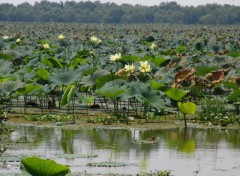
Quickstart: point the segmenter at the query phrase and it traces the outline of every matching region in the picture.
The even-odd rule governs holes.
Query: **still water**
[[[51,128],[21,127],[16,127],[11,134],[11,139],[14,145],[10,146],[4,154],[14,156],[29,156],[36,155],[45,158],[50,158],[59,163],[69,165],[72,173],[85,172],[93,175],[100,174],[116,173],[124,175],[129,174],[135,175],[144,172],[154,172],[161,170],[167,170],[171,171],[171,175],[178,176],[239,176],[240,170],[240,130],[202,129],[188,129],[186,132],[184,129],[140,130],[132,129],[128,130],[110,129],[90,129],[68,130],[62,129],[61,127]],[[91,167],[86,165],[93,162],[123,162],[128,165],[124,167]],[[10,163],[4,168],[0,168],[0,176],[9,173],[20,173],[19,162]],[[81,158],[73,158],[59,157],[59,154],[72,154],[97,155],[97,157]],[[159,141],[153,144],[138,143],[134,141],[144,140],[153,136],[158,137]]]

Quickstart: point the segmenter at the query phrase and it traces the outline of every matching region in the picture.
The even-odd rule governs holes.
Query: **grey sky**
[[[226,4],[235,5],[240,6],[240,0],[199,0],[201,1],[193,0],[98,0],[103,3],[108,2],[113,2],[117,4],[119,4],[126,3],[135,5],[136,4],[146,5],[150,6],[154,5],[158,5],[162,2],[169,2],[174,1],[183,6],[189,6],[194,5],[192,6],[203,5],[209,3]],[[30,2],[28,3],[34,4],[35,2],[39,2],[42,0],[0,0],[0,3],[12,3],[15,5],[25,2]],[[62,2],[68,1],[66,0],[47,0],[53,2],[57,2],[64,1]],[[88,0],[75,0],[76,2],[83,1],[90,1]],[[93,2],[96,0],[89,0]],[[67,0],[69,1],[71,1],[71,0]]]

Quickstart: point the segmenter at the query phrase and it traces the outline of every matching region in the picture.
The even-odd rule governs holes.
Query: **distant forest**
[[[37,22],[66,22],[89,23],[155,23],[166,23],[189,24],[240,24],[240,6],[210,4],[195,7],[191,6],[181,6],[175,2],[165,2],[158,5],[152,6],[133,5],[127,4],[118,5],[114,3],[101,3],[98,1],[93,2],[89,1],[83,2],[68,1],[64,3],[51,2],[44,0],[33,5],[27,3],[23,3],[16,6],[9,3],[4,3],[0,4],[0,21],[6,21]]]

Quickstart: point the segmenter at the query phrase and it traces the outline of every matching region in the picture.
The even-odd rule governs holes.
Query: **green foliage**
[[[92,104],[93,100],[94,102],[95,97],[91,96],[80,96],[79,99],[79,103],[83,105],[88,105]]]
[[[60,158],[65,158],[69,159],[78,158],[93,158],[98,157],[98,155],[90,154],[79,154],[76,153],[72,154],[57,154],[56,156]]]
[[[70,122],[74,119],[71,118],[73,117],[67,114],[47,114],[45,115],[28,115],[24,117],[26,120],[33,121],[45,121],[60,122]]]
[[[232,58],[236,58],[240,57],[240,51],[235,51],[230,53],[227,55],[234,57]]]
[[[190,115],[190,114],[194,115],[196,112],[197,107],[196,104],[192,103],[193,102],[188,102],[184,103],[178,102],[177,104],[179,109],[182,114],[186,115]]]
[[[37,70],[36,68],[36,75],[40,78],[44,80],[48,80],[48,79],[50,75],[48,71],[48,70],[42,68],[38,68]]]
[[[112,99],[119,97],[121,94],[126,93],[130,90],[125,86],[121,86],[115,85],[117,86],[112,85],[114,86],[104,85],[106,86],[103,86],[99,89],[96,90],[97,95],[98,94],[106,97]]]
[[[161,64],[162,64],[169,58],[166,56],[155,56],[153,59],[152,57],[148,59],[150,62],[156,64],[157,66],[161,66]]]
[[[94,162],[92,163],[88,163],[87,166],[98,167],[124,167],[128,165],[122,162]]]
[[[172,88],[170,89],[166,92],[165,93],[168,97],[176,101],[180,101],[189,91],[183,91],[180,89],[176,88]]]
[[[60,105],[65,106],[72,102],[72,110],[74,115],[75,106],[79,104],[73,97],[83,92],[89,97],[80,97],[80,106],[87,105],[101,97],[101,103],[118,115],[126,116],[126,109],[137,116],[145,115],[154,110],[153,116],[160,112],[165,113],[165,103],[171,102],[176,108],[178,100],[183,102],[189,98],[195,101],[212,94],[218,94],[227,98],[226,105],[237,105],[239,98],[239,87],[238,83],[240,62],[238,58],[239,47],[237,42],[238,30],[237,26],[228,27],[224,26],[207,26],[201,27],[195,26],[152,24],[150,28],[142,24],[126,25],[110,25],[67,23],[59,23],[53,26],[49,23],[10,23],[0,22],[4,27],[1,37],[11,36],[6,40],[1,40],[0,83],[1,103],[11,108],[11,102],[15,103],[23,97],[33,97],[39,104],[38,108],[44,109],[45,103],[44,97],[48,96],[53,93],[57,102],[61,99]],[[122,58],[116,62],[110,61],[110,55],[121,52]],[[101,38],[102,42],[98,45],[93,45],[89,39],[93,36]],[[151,66],[146,73],[142,73],[140,67],[148,67],[148,65],[138,63],[145,60]],[[166,4],[159,7],[169,9],[173,4],[176,10],[180,8],[174,3]],[[44,7],[47,3],[50,11],[51,3],[45,1],[38,3]],[[139,16],[135,14],[139,21],[134,22],[141,22],[142,18],[147,21],[147,16]],[[66,35],[63,42],[57,37],[61,34]],[[115,21],[110,19],[113,15],[105,17],[105,21]],[[134,19],[123,16],[124,20],[132,21]],[[90,2],[84,5],[102,5]],[[141,12],[145,7],[136,6]],[[21,43],[16,43],[17,38],[21,38]],[[154,16],[154,6],[150,15]],[[50,44],[46,49],[42,44]],[[120,108],[124,102],[124,111]],[[112,3],[108,6],[111,12]],[[174,113],[170,109],[167,113]],[[62,8],[63,15],[66,9]],[[79,3],[73,3],[71,7]],[[88,16],[88,22],[92,22]],[[229,53],[235,53],[232,57]],[[10,35],[7,31],[12,31]],[[228,113],[233,113],[230,109]]]
[[[58,59],[54,58],[46,58],[48,59],[44,59],[40,61],[47,66],[49,66],[51,68],[60,68],[58,69],[63,68],[63,66]]]
[[[94,72],[94,73],[82,78],[81,83],[85,86],[92,86],[96,84],[96,80],[104,76],[109,74],[109,71],[105,70],[98,70]]]
[[[80,72],[74,71],[69,71],[65,69],[61,69],[59,70],[55,70],[55,71],[49,78],[52,82],[58,85],[67,85],[72,84],[78,80],[78,78],[82,75],[78,73]]]
[[[150,81],[150,86],[155,90],[161,90],[166,88],[166,85],[162,83],[158,82],[160,81],[156,81],[152,80],[154,81]]]
[[[65,90],[62,97],[61,98],[60,106],[65,106],[69,104],[73,99],[75,93],[76,87],[75,85],[69,85]]]
[[[101,123],[105,125],[110,125],[119,121],[119,118],[115,117],[117,116],[113,116],[103,117],[100,116],[96,117],[90,118],[86,121],[89,123],[93,123],[93,124],[97,123]]]
[[[8,81],[4,81],[0,83],[0,90],[7,94],[11,94],[12,93],[18,89],[24,86],[24,83],[20,81],[16,81],[6,80]]]
[[[201,100],[201,108],[197,114],[197,118],[203,121],[207,121],[212,123],[213,124],[229,124],[238,122],[239,119],[230,114],[231,109],[233,109],[231,106],[227,105],[227,103],[225,99],[223,99],[215,97],[209,98],[205,97],[205,98]]]
[[[211,67],[202,66],[198,66],[200,67],[196,67],[196,75],[201,76],[205,76],[206,74],[211,72],[214,71],[218,70],[219,69],[215,66]]]
[[[27,95],[34,94],[34,92],[37,92],[40,88],[41,90],[41,86],[36,84],[29,84],[25,85],[25,86],[26,87],[18,89],[17,92],[19,94]]]
[[[137,174],[137,176],[170,176],[170,171],[153,171],[149,172],[145,172]]]
[[[237,89],[233,91],[227,98],[227,100],[231,101],[235,101],[240,99],[240,89]]]
[[[126,77],[120,76],[109,74],[107,75],[105,75],[101,77],[97,78],[95,82],[96,82],[96,87],[97,89],[102,87],[102,86],[108,82],[120,79],[124,80],[128,79]]]
[[[32,5],[28,4],[24,4],[16,6],[12,4],[5,5],[4,3],[0,5],[0,9],[4,9],[5,13],[0,16],[2,21],[24,21],[28,22],[31,21],[46,22],[91,23],[141,23],[168,23],[199,24],[239,24],[239,10],[238,6],[212,4],[208,4],[204,6],[191,7],[181,6],[175,2],[164,2],[151,7],[145,6],[125,5],[127,4],[117,5],[114,3],[109,4],[105,3],[87,1],[73,3],[69,1],[59,3],[48,1],[42,1]],[[58,41],[60,46],[68,46],[69,40],[66,39]],[[180,46],[179,51],[185,50],[185,48]],[[151,42],[150,38],[146,37],[146,41]],[[13,47],[18,47],[21,43],[19,44],[14,44]],[[48,13],[53,15],[46,15],[46,8]],[[21,15],[14,12],[22,12]],[[77,14],[81,10],[81,15]],[[217,17],[221,16],[221,18]]]
[[[49,159],[42,159],[38,157],[26,157],[21,160],[22,167],[21,168],[23,175],[39,176],[66,176],[71,173],[69,167],[64,165],[58,164],[54,161]]]

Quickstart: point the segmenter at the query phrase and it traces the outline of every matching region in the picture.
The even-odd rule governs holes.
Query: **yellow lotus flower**
[[[90,37],[90,42],[97,44],[99,44],[103,41],[102,40],[94,36]]]
[[[21,41],[21,39],[19,37],[16,41],[16,43],[20,43]]]
[[[140,69],[139,67],[140,72],[144,73],[148,73],[151,72],[152,69],[149,63],[147,62],[149,61],[140,61]]]
[[[117,53],[114,55],[110,55],[110,61],[113,61],[114,62],[121,59],[122,57],[121,53]]]
[[[126,64],[128,65],[125,65],[124,69],[125,71],[130,73],[134,73],[135,69],[135,66],[133,64],[129,65],[131,64]]]
[[[5,35],[3,36],[3,40],[8,40],[9,38],[9,36]]]
[[[49,49],[50,48],[49,44],[43,44],[43,48],[45,49]]]
[[[150,45],[150,48],[154,50],[155,49],[157,48],[157,45],[153,43]]]
[[[65,39],[66,37],[65,36],[61,34],[61,35],[58,36],[58,39],[61,40]]]

